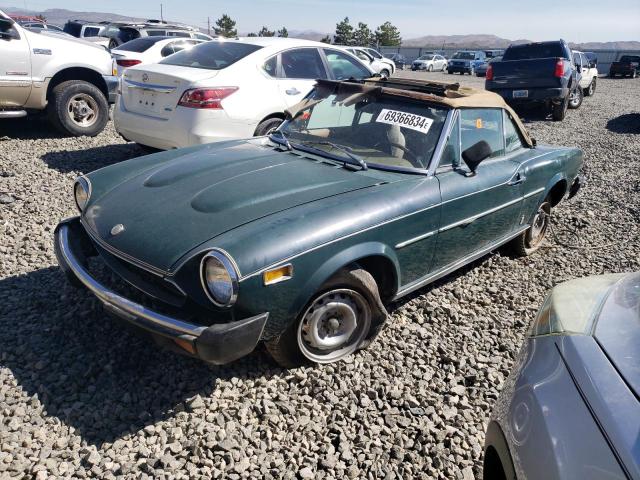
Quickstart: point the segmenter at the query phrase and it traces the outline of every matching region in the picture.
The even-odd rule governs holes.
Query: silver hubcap
[[[572,105],[576,105],[578,103],[579,99],[579,95],[576,89],[570,95],[570,102]]]
[[[548,225],[550,209],[549,204],[545,202],[539,208],[533,220],[533,222],[530,228],[529,242],[529,248],[534,248],[540,245],[545,237],[546,231]]]
[[[90,127],[97,121],[98,113],[98,107],[97,103],[90,95],[82,93],[74,96],[69,100],[67,107],[67,111],[70,118],[76,125],[83,127]]]
[[[368,304],[364,297],[354,290],[346,289],[338,289],[327,292],[316,299],[306,311],[299,325],[297,338],[299,347],[302,353],[311,360],[318,363],[329,363],[337,361],[354,352],[364,339],[369,329],[371,318],[371,312]]]

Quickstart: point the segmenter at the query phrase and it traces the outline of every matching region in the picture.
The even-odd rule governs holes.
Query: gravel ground
[[[0,128],[0,478],[94,477],[204,478],[427,478],[470,479],[480,474],[485,423],[545,292],[560,281],[579,276],[639,269],[640,80],[600,80],[597,93],[559,124],[536,112],[524,112],[528,127],[538,142],[577,146],[585,150],[587,186],[577,197],[554,210],[556,240],[550,239],[543,250],[527,259],[514,259],[500,253],[493,254],[394,305],[389,327],[372,347],[341,364],[288,371],[275,367],[261,350],[226,367],[213,367],[160,350],[107,317],[91,294],[69,288],[56,264],[52,246],[52,232],[59,219],[75,214],[70,188],[76,175],[140,155],[141,149],[118,138],[111,125],[98,138],[60,139],[41,119],[2,121]],[[482,79],[423,73],[418,76],[482,85]]]

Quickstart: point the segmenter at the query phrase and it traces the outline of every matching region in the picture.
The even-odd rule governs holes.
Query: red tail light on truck
[[[489,64],[486,71],[486,80],[493,80],[493,66],[490,64]]]
[[[558,58],[556,62],[554,74],[555,77],[562,78],[564,75],[564,61],[562,58]]]

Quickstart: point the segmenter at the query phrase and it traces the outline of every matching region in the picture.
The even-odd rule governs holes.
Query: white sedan
[[[360,47],[340,47],[356,56],[364,63],[370,67],[375,73],[380,74],[380,77],[387,78],[394,74],[395,70],[395,63],[391,60],[381,56],[378,58],[374,57],[366,48]]]
[[[162,36],[153,36],[135,39],[125,43],[111,50],[112,55],[117,65],[118,76],[121,76],[123,72],[126,68],[141,64],[157,63],[168,56],[183,50],[191,48],[196,45],[203,42],[203,40],[181,38]],[[109,39],[103,38],[107,43]]]
[[[114,127],[125,139],[159,149],[179,148],[193,145],[266,134],[276,129],[285,118],[285,110],[300,102],[312,89],[317,79],[369,78],[375,73],[351,54],[326,44],[312,41],[271,37],[252,37],[210,41],[179,52],[155,64],[136,66],[126,69],[120,81],[120,91],[114,111]]]

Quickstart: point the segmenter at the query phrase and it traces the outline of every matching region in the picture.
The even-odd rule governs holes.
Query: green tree
[[[265,26],[263,26],[261,30],[258,32],[258,36],[261,37],[274,37],[275,35],[275,31],[271,31]]]
[[[258,34],[254,33],[256,32],[251,32],[250,34],[249,32],[247,36],[250,37],[258,37]]]
[[[332,43],[332,39],[330,35],[327,35],[321,39],[320,42],[328,44],[330,44]]]
[[[375,35],[376,41],[379,45],[386,46],[400,46],[402,39],[399,31],[391,22],[387,21],[376,29]]]
[[[282,29],[278,30],[277,35],[278,37],[287,38],[288,38],[289,34],[287,29],[286,27],[282,27]]]
[[[348,17],[345,17],[345,19],[337,24],[333,42],[338,45],[353,45],[353,28],[351,25]]]
[[[366,23],[359,22],[358,27],[353,34],[353,41],[354,45],[365,46],[369,46],[375,42],[375,37],[373,33]]]
[[[228,38],[237,36],[236,23],[231,17],[226,14],[223,14],[222,17],[217,20],[215,24],[215,34],[218,36],[222,36]]]

